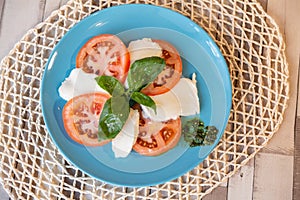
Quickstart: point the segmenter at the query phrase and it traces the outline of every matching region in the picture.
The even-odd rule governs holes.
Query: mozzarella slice
[[[116,158],[123,157],[127,157],[131,151],[134,144],[135,144],[139,131],[139,112],[136,110],[131,109],[128,118],[119,134],[112,140],[112,149]]]
[[[194,80],[191,80],[187,78],[181,78],[180,80],[171,90],[176,96],[179,101],[181,110],[180,113],[181,116],[188,116],[198,114],[200,113],[200,106],[196,84],[195,78],[192,79]]]
[[[198,95],[195,78],[195,74],[193,80],[186,78],[181,78],[180,80],[170,91],[160,95],[152,96],[151,97],[156,104],[157,110],[156,108],[157,114],[151,108],[142,105],[143,115],[145,118],[149,118],[154,121],[166,121],[170,119],[175,119],[179,116],[188,116],[198,114],[200,113],[200,107]]]
[[[143,39],[131,41],[128,46],[128,50],[130,54],[131,65],[135,60],[138,60],[143,58],[156,56],[159,57],[163,56],[162,55],[162,50],[160,46],[149,38],[143,38]]]
[[[60,97],[67,101],[74,97],[79,95],[84,94],[95,92],[99,92],[108,93],[100,87],[94,79],[98,76],[97,75],[84,72],[81,68],[76,68],[71,71],[71,72],[69,76],[62,83],[58,90]]]
[[[175,93],[169,91],[169,92],[159,95],[151,96],[156,105],[156,114],[153,109],[143,105],[141,105],[142,109],[142,113],[145,118],[149,118],[154,121],[166,121],[170,119],[175,119],[180,115],[181,111],[179,99],[177,97]]]

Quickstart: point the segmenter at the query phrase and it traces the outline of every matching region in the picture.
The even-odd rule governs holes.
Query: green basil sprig
[[[217,137],[218,131],[218,129],[214,126],[205,126],[203,121],[197,118],[195,118],[184,122],[182,126],[182,133],[184,136],[185,141],[191,146],[189,147],[202,146],[215,144],[214,143]]]
[[[165,67],[165,62],[163,58],[157,57],[150,57],[138,60],[133,63],[129,70],[127,78],[128,86],[127,90],[116,78],[109,76],[100,76],[96,78],[97,84],[111,95],[111,98],[106,101],[103,108],[102,112],[100,116],[98,132],[98,138],[101,142],[101,140],[111,139],[115,137],[120,132],[126,121],[129,115],[130,107],[129,103],[131,99],[137,103],[150,107],[156,111],[156,106],[154,101],[148,96],[140,92],[140,90],[148,85],[155,80]]]

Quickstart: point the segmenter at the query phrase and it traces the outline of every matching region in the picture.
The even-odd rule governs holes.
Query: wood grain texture
[[[300,2],[296,0],[287,1],[287,10],[290,12],[287,16],[287,25],[289,28],[286,33],[287,37],[286,39],[287,47],[287,54],[290,66],[290,70],[297,69],[299,70],[300,66],[300,29],[299,16]],[[298,117],[296,118],[294,142],[295,142],[294,159],[294,167],[293,190],[293,200],[298,200],[300,197],[300,116],[300,89],[299,84],[300,76],[298,70],[297,78],[298,78],[297,85],[295,82],[294,87],[297,87],[296,92],[298,96],[297,99],[297,111],[296,113]]]
[[[251,159],[245,166],[241,167],[241,169],[234,175],[229,179],[228,190],[228,199],[231,200],[239,199],[244,200],[252,200],[253,181],[254,171],[254,159]]]
[[[296,121],[295,134],[295,146],[294,163],[294,169],[293,190],[293,200],[298,200],[300,196],[300,117],[297,117]],[[300,107],[296,108],[299,109],[299,108]]]
[[[227,187],[224,187],[220,186],[216,188],[210,193],[203,198],[203,200],[227,200]]]
[[[266,153],[258,153],[255,158],[255,164],[253,196],[253,200],[291,200],[293,193],[293,170],[290,170],[290,166],[293,166],[293,156],[282,155]]]
[[[13,47],[29,29],[36,25],[36,24],[42,20],[41,15],[40,4],[40,2],[36,0],[6,0],[4,5],[1,22],[0,39],[0,60],[9,53],[9,52]]]
[[[45,3],[44,10],[43,19],[46,19],[51,13],[52,12],[55,10],[57,10],[60,6],[61,0],[46,0]]]
[[[1,23],[2,15],[4,7],[4,4],[5,0],[0,0],[0,30],[1,28]]]
[[[70,0],[60,0],[60,6],[64,5]]]
[[[290,97],[287,108],[284,115],[284,120],[279,129],[274,135],[266,147],[262,149],[262,152],[269,153],[288,155],[293,155],[294,151],[294,134],[295,116],[296,110],[297,86],[297,79],[298,69],[292,61],[292,57],[294,57],[293,49],[295,46],[291,40],[295,37],[295,33],[291,30],[290,26],[296,26],[296,21],[291,19],[289,16],[293,13],[297,14],[299,12],[294,8],[288,8],[288,2],[290,3],[293,1],[295,2],[299,0],[277,0],[275,1],[268,1],[267,7],[267,11],[270,16],[276,21],[286,42],[287,50],[286,49],[287,60],[290,66],[289,68],[290,76],[289,83],[290,81]]]

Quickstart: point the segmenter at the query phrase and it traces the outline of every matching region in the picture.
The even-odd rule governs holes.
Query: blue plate
[[[116,185],[138,187],[159,184],[176,178],[191,170],[204,160],[217,144],[223,133],[229,116],[231,104],[231,81],[226,63],[218,47],[205,31],[192,21],[180,14],[165,8],[147,5],[124,5],[110,8],[94,13],[74,26],[60,41],[54,49],[45,68],[41,89],[41,102],[44,119],[53,140],[61,152],[70,162],[89,175],[103,181]],[[62,116],[62,111],[65,101],[59,97],[58,88],[61,83],[75,66],[75,58],[80,48],[89,38],[102,33],[116,34],[127,45],[129,41],[146,37],[169,41],[178,49],[183,61],[183,76],[191,77],[192,73],[196,73],[201,109],[200,118],[207,124],[216,126],[219,130],[218,138],[212,146],[189,148],[182,139],[176,147],[163,155],[152,157],[142,156],[133,151],[127,158],[115,159],[110,144],[100,147],[84,147],[72,141],[68,136],[63,127]]]

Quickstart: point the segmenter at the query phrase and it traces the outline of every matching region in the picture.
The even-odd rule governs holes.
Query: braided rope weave
[[[150,199],[200,199],[232,175],[261,149],[264,147],[278,129],[283,119],[283,114],[287,105],[289,87],[288,82],[288,69],[285,56],[285,46],[277,24],[263,10],[261,6],[254,0],[172,0],[71,0],[68,4],[56,11],[42,23],[31,29],[3,60],[1,64],[0,93],[1,111],[0,134],[0,157],[1,161],[0,174],[2,184],[11,197],[15,199]],[[44,123],[39,100],[40,85],[44,67],[53,48],[66,32],[79,21],[94,12],[105,8],[126,3],[144,3],[158,5],[172,9],[190,18],[204,28],[219,46],[228,64],[233,87],[232,108],[228,125],[222,139],[212,153],[196,168],[175,180],[156,186],[137,188],[116,187],[91,178],[67,162],[58,151],[52,142]]]

